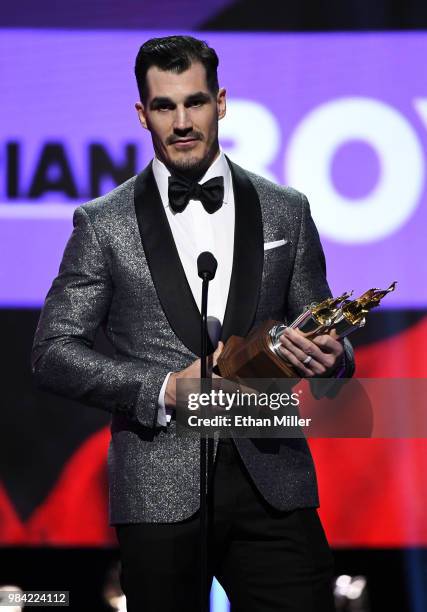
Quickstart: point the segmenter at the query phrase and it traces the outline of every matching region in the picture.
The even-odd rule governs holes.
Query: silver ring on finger
[[[304,366],[308,366],[312,360],[312,356],[308,355],[302,362]]]

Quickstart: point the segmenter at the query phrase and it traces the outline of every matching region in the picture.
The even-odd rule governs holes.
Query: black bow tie
[[[200,200],[207,213],[212,214],[221,208],[224,196],[224,181],[222,176],[215,177],[202,184],[196,182],[192,182],[180,177],[179,178],[170,176],[169,179],[168,194],[170,207],[175,212],[182,212],[186,207],[190,200]]]

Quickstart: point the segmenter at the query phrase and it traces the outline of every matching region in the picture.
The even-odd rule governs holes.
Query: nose
[[[174,121],[174,131],[182,133],[186,133],[192,129],[192,123],[190,115],[187,108],[184,106],[178,106],[176,109]]]

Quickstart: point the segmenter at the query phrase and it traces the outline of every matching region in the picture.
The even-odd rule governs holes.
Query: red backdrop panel
[[[321,515],[332,546],[377,547],[392,546],[427,545],[427,522],[424,517],[427,504],[427,440],[381,439],[318,439],[310,441],[317,468],[321,499]],[[5,545],[88,545],[101,546],[115,543],[114,530],[108,526],[108,498],[106,472],[106,456],[110,434],[108,428],[104,428],[84,441],[65,465],[55,485],[45,499],[25,522],[20,520],[4,488],[0,486],[0,542]],[[357,350],[357,376],[361,378],[384,377],[427,377],[427,359],[414,361],[413,356],[420,355],[420,346],[427,346],[427,317],[414,326],[395,336]]]

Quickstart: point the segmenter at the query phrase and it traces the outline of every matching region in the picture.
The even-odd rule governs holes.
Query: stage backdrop
[[[1,466],[0,505],[0,544],[107,544],[114,541],[106,517],[106,452],[109,438],[108,414],[32,390],[28,363],[31,340],[40,306],[57,270],[76,206],[103,193],[140,171],[153,155],[149,135],[139,125],[133,105],[138,97],[132,69],[140,43],[161,32],[8,31],[0,32],[0,320],[3,331],[2,432]],[[424,248],[427,219],[426,200],[427,88],[422,78],[427,50],[426,34],[249,35],[208,33],[204,36],[220,55],[220,85],[228,89],[228,110],[220,130],[222,147],[232,160],[277,182],[289,184],[307,193],[326,253],[330,285],[335,295],[352,288],[357,293],[398,280],[398,290],[384,302],[384,310],[357,339],[359,377],[426,377],[427,295]],[[316,440],[311,443],[317,463],[323,516],[330,540],[334,546],[397,546],[427,544],[427,527],[423,516],[427,501],[427,445],[424,440]]]

